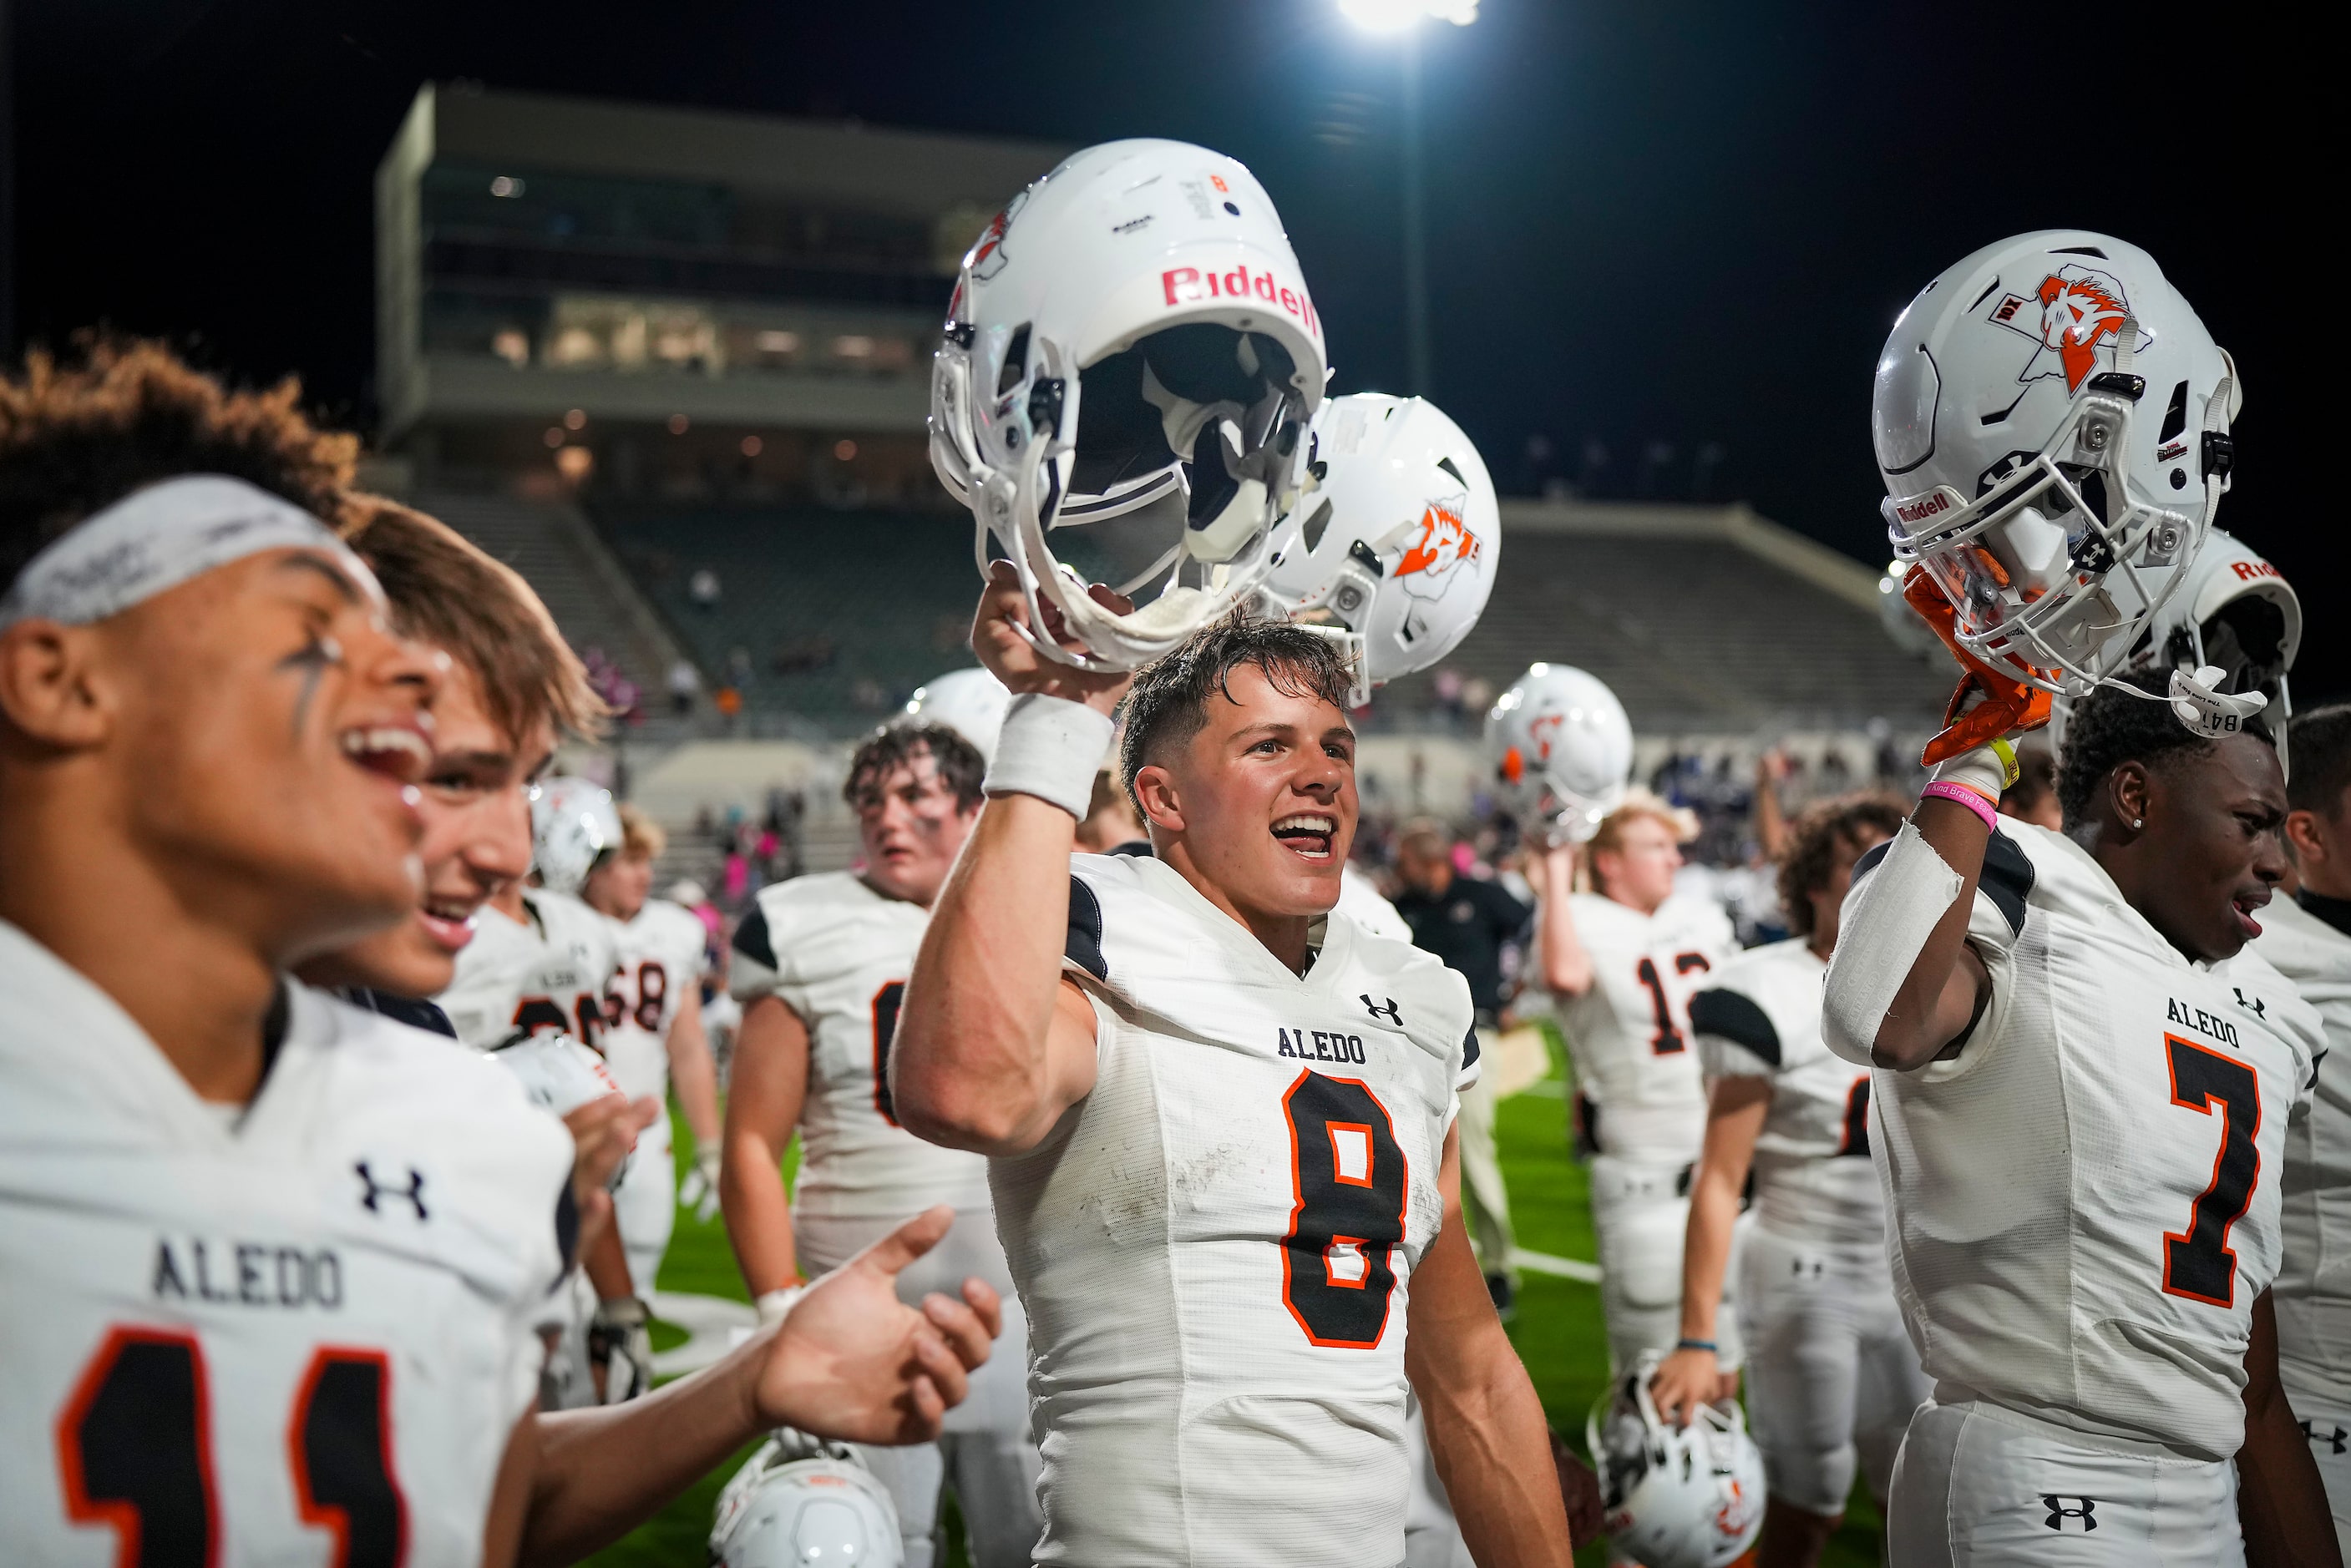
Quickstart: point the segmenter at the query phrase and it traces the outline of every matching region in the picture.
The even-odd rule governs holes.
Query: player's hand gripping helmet
[[[1493,484],[1473,444],[1451,420],[1426,400],[1366,393],[1327,400],[1314,417],[1309,441],[1308,473],[1298,507],[1302,530],[1300,543],[1274,563],[1266,590],[1283,613],[1301,622],[1327,628],[1343,640],[1353,663],[1353,705],[1368,703],[1372,688],[1429,667],[1451,652],[1474,627],[1489,598],[1498,568],[1500,518]]]
[[[847,1445],[824,1442],[787,1428],[774,1435],[754,1453],[720,1492],[709,1542],[710,1562],[725,1568],[807,1568],[815,1563],[850,1568],[900,1568],[903,1560],[899,1522],[889,1493]]]
[[[987,761],[992,761],[995,744],[1010,701],[1010,693],[992,673],[979,667],[952,670],[917,688],[904,707],[899,722],[944,725],[965,737]]]
[[[1660,1358],[1654,1351],[1596,1402],[1587,1421],[1587,1442],[1598,1470],[1604,1511],[1603,1527],[1616,1548],[1651,1568],[1723,1568],[1749,1549],[1761,1529],[1766,1492],[1762,1463],[1737,1407],[1702,1406],[1696,1420],[1686,1429],[1660,1418],[1648,1389]]]
[[[1290,548],[1306,422],[1321,401],[1327,366],[1320,322],[1275,209],[1257,180],[1237,161],[1183,142],[1133,139],[1081,151],[1008,203],[964,259],[933,375],[930,427],[934,469],[974,513],[976,556],[984,573],[993,533],[1019,572],[1033,623],[1051,603],[1088,652],[1074,658],[1036,638],[1051,658],[1117,670],[1137,666],[1255,594],[1271,560]],[[1134,597],[1158,584],[1130,614],[1102,607],[1054,554],[1053,531],[1120,515],[1165,499],[1165,549],[1119,591]]]
[[[1875,452],[1889,498],[1882,504],[1896,558],[1922,565],[1957,617],[1949,632],[1956,649],[1999,677],[2048,692],[2084,691],[2116,670],[2154,613],[2178,589],[2227,488],[2232,455],[2230,430],[2241,399],[2232,364],[2147,253],[2120,240],[2082,231],[2046,231],[1983,248],[1933,280],[1897,320],[1876,369],[1873,405]]]
[[[2295,591],[2273,565],[2229,532],[2216,527],[2210,532],[2179,589],[2158,612],[2131,650],[2124,667],[2130,673],[2217,670],[2208,688],[2220,694],[2262,699],[2256,706],[2267,720],[2284,763],[2286,726],[2292,711],[2288,676],[2299,647],[2304,623]],[[2051,725],[2052,740],[2061,747],[2073,704],[2062,696],[2055,703]]]
[[[1633,764],[1633,736],[1627,715],[1611,690],[1596,678],[1574,667],[1537,663],[1501,694],[1487,717],[1483,743],[1498,781],[1531,833],[1559,842],[1580,844],[1590,841],[1603,820],[1625,800]]]
[[[609,791],[585,779],[559,776],[544,779],[532,787],[530,797],[534,841],[534,864],[543,886],[559,893],[576,897],[602,857],[621,846],[623,832]]]
[[[518,1031],[492,1050],[491,1058],[517,1075],[531,1102],[559,1117],[608,1095],[622,1093],[599,1053],[567,1033]],[[607,1189],[617,1189],[633,1160],[633,1142],[630,1154],[625,1155],[607,1180]]]

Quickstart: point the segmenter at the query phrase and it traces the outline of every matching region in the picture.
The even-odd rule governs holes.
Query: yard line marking
[[[1602,1271],[1596,1263],[1562,1258],[1517,1247],[1510,1252],[1510,1262],[1520,1270],[1595,1284],[1601,1282]]]
[[[1562,1099],[1566,1098],[1566,1085],[1562,1079],[1552,1078],[1536,1082],[1515,1092],[1520,1095]]]

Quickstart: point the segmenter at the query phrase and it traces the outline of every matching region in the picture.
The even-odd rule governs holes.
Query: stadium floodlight
[[[1478,0],[1338,0],[1338,9],[1349,21],[1373,33],[1399,33],[1410,28],[1423,21],[1439,20],[1464,26],[1477,20]]]

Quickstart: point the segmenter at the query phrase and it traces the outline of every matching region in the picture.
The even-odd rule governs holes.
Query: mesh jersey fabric
[[[1991,976],[1990,1000],[1959,1055],[1907,1074],[1873,1070],[1874,1131],[1891,1214],[1888,1248],[1898,1298],[1929,1376],[2080,1431],[2163,1444],[2192,1459],[2227,1459],[2241,1443],[2243,1366],[2252,1303],[2278,1272],[2281,1167],[2288,1115],[2308,1086],[2319,1019],[2273,968],[2251,952],[2213,969],[2188,961],[2137,913],[2088,853],[2057,832],[2013,823],[1993,836],[1969,933]],[[1875,850],[1856,867],[1856,894],[1880,862]]]
[[[1043,1563],[1196,1568],[1249,1563],[1355,1568],[1400,1561],[1410,1478],[1405,1435],[1405,1344],[1411,1271],[1442,1222],[1438,1168],[1459,1085],[1474,1082],[1467,985],[1428,956],[1331,915],[1309,972],[1295,976],[1240,926],[1155,859],[1074,857],[1067,974],[1092,999],[1098,1029],[1096,1084],[1032,1152],[991,1162],[998,1230],[1031,1326],[1030,1396],[1045,1461]]]
[[[809,1074],[801,1119],[802,1159],[794,1196],[794,1213],[900,1221],[937,1202],[970,1211],[988,1207],[986,1158],[923,1142],[896,1124],[888,1100],[887,1057],[904,987],[930,916],[921,906],[885,897],[851,872],[801,877],[764,888],[735,939],[731,990],[744,1004],[774,994],[802,1020],[810,1033]]]
[[[510,1428],[535,1403],[540,1351],[529,1317],[563,1270],[556,1223],[573,1155],[561,1123],[529,1106],[514,1076],[460,1044],[288,984],[282,1040],[256,1096],[240,1117],[218,1117],[114,1002],[12,926],[0,926],[0,1306],[11,1326],[0,1348],[0,1503],[13,1563],[110,1563],[123,1548],[106,1504],[158,1475],[177,1489],[138,1495],[162,1511],[147,1527],[162,1539],[197,1542],[207,1523],[219,1562],[318,1561],[331,1541],[306,1519],[305,1482],[346,1504],[353,1549],[391,1555],[397,1529],[413,1562],[478,1562],[491,1490]]]

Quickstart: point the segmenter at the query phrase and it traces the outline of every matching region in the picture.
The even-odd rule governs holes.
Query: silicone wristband
[[[1678,1340],[1675,1347],[1677,1350],[1699,1350],[1713,1354],[1719,1354],[1719,1346],[1715,1341],[1684,1337]]]
[[[1988,802],[1975,789],[1964,784],[1940,780],[1928,784],[1921,792],[1921,799],[1935,798],[1950,801],[1967,807],[1982,820],[1988,831],[1998,831],[1997,813],[1992,804]]]

